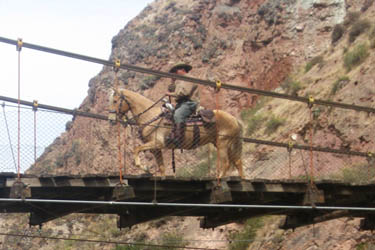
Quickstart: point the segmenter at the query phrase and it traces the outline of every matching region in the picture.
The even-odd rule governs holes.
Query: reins
[[[131,125],[138,125],[136,121],[136,119],[154,107],[166,97],[166,95],[164,95],[149,107],[143,111],[137,114],[134,114],[134,113],[131,106],[129,102],[120,90],[119,93],[116,90],[115,92],[118,96],[119,94],[120,99],[120,103],[118,105],[121,107],[123,101],[125,101],[128,106],[130,111],[132,115],[132,118],[129,118],[126,113],[127,113],[126,111],[123,115],[125,116],[126,120],[124,126]],[[143,129],[147,126],[151,124],[153,122],[159,119],[163,116],[164,112],[162,112],[157,116],[155,117],[143,124],[139,125],[139,129],[138,130],[141,140],[144,141],[144,137],[142,134]],[[151,133],[152,133],[156,128],[151,131]]]

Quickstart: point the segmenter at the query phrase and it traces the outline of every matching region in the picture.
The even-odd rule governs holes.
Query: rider
[[[175,130],[167,139],[167,143],[173,143],[177,146],[182,143],[184,138],[185,124],[186,119],[193,113],[195,112],[199,104],[199,96],[198,85],[187,81],[177,80],[173,77],[172,82],[173,89],[175,87],[174,93],[168,93],[168,95],[176,97],[176,108],[173,117],[175,124]],[[192,68],[190,64],[180,63],[175,65],[170,69],[169,73],[173,73],[179,75],[187,75]]]

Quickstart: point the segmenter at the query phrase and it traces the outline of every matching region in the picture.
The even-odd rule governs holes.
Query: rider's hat
[[[174,65],[169,71],[169,73],[176,73],[177,71],[177,70],[181,69],[185,69],[186,72],[189,72],[192,68],[192,66],[188,64],[184,63],[176,63],[178,64],[174,64]]]

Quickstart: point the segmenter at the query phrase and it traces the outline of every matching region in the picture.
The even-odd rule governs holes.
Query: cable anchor
[[[369,164],[370,165],[374,165],[375,163],[375,158],[372,152],[368,152],[367,155],[367,160]]]
[[[220,80],[217,80],[216,82],[215,91],[218,92],[220,91],[222,84]]]
[[[294,142],[290,141],[288,142],[288,146],[287,150],[289,153],[293,150]]]
[[[32,109],[33,111],[37,111],[38,107],[38,101],[36,100],[33,101],[33,105]]]
[[[311,95],[310,95],[308,99],[308,107],[311,109],[312,108],[315,101],[314,97]]]
[[[22,38],[18,38],[16,48],[16,50],[20,52],[22,48],[23,44]]]
[[[117,73],[119,71],[121,64],[121,63],[119,59],[116,59],[114,65],[114,71]]]

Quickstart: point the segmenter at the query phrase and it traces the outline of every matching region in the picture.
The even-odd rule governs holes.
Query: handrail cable
[[[204,80],[181,75],[174,74],[150,69],[145,68],[128,64],[122,63],[119,68],[123,69],[133,71],[140,73],[150,74],[162,77],[173,78],[212,87],[212,88],[216,88],[216,83],[212,81]],[[100,64],[113,67],[115,66],[115,62],[83,55],[42,46],[28,43],[23,43],[23,47],[31,49],[77,59]],[[275,92],[258,89],[251,88],[221,83],[221,88],[239,91],[254,94],[289,100],[294,101],[302,102],[308,104],[309,102],[309,98],[284,94]],[[349,104],[324,100],[315,99],[315,104],[336,107],[340,108],[366,112],[375,113],[375,108],[368,107]],[[17,41],[8,38],[0,37],[0,42],[6,43],[8,44],[17,45]]]
[[[41,104],[38,104],[39,111],[43,111],[40,109],[52,110],[58,112],[79,116],[87,117],[92,118],[103,120],[109,120],[107,116],[99,114],[81,111],[74,109],[74,110],[53,106]],[[295,149],[307,150],[308,152],[311,148],[314,152],[315,151],[330,153],[342,154],[356,156],[365,157],[369,157],[368,152],[351,151],[347,150],[334,149],[326,147],[312,147],[304,145],[294,144],[293,147]],[[263,140],[243,137],[243,141],[249,143],[259,144],[272,146],[279,147],[288,148],[291,146],[287,143],[284,143],[272,141]],[[17,99],[1,96],[0,95],[0,100],[4,101],[9,102],[17,103]],[[33,103],[28,101],[20,100],[20,104],[33,107]],[[158,127],[164,127],[159,125],[158,125]],[[152,124],[147,126],[153,126]]]

